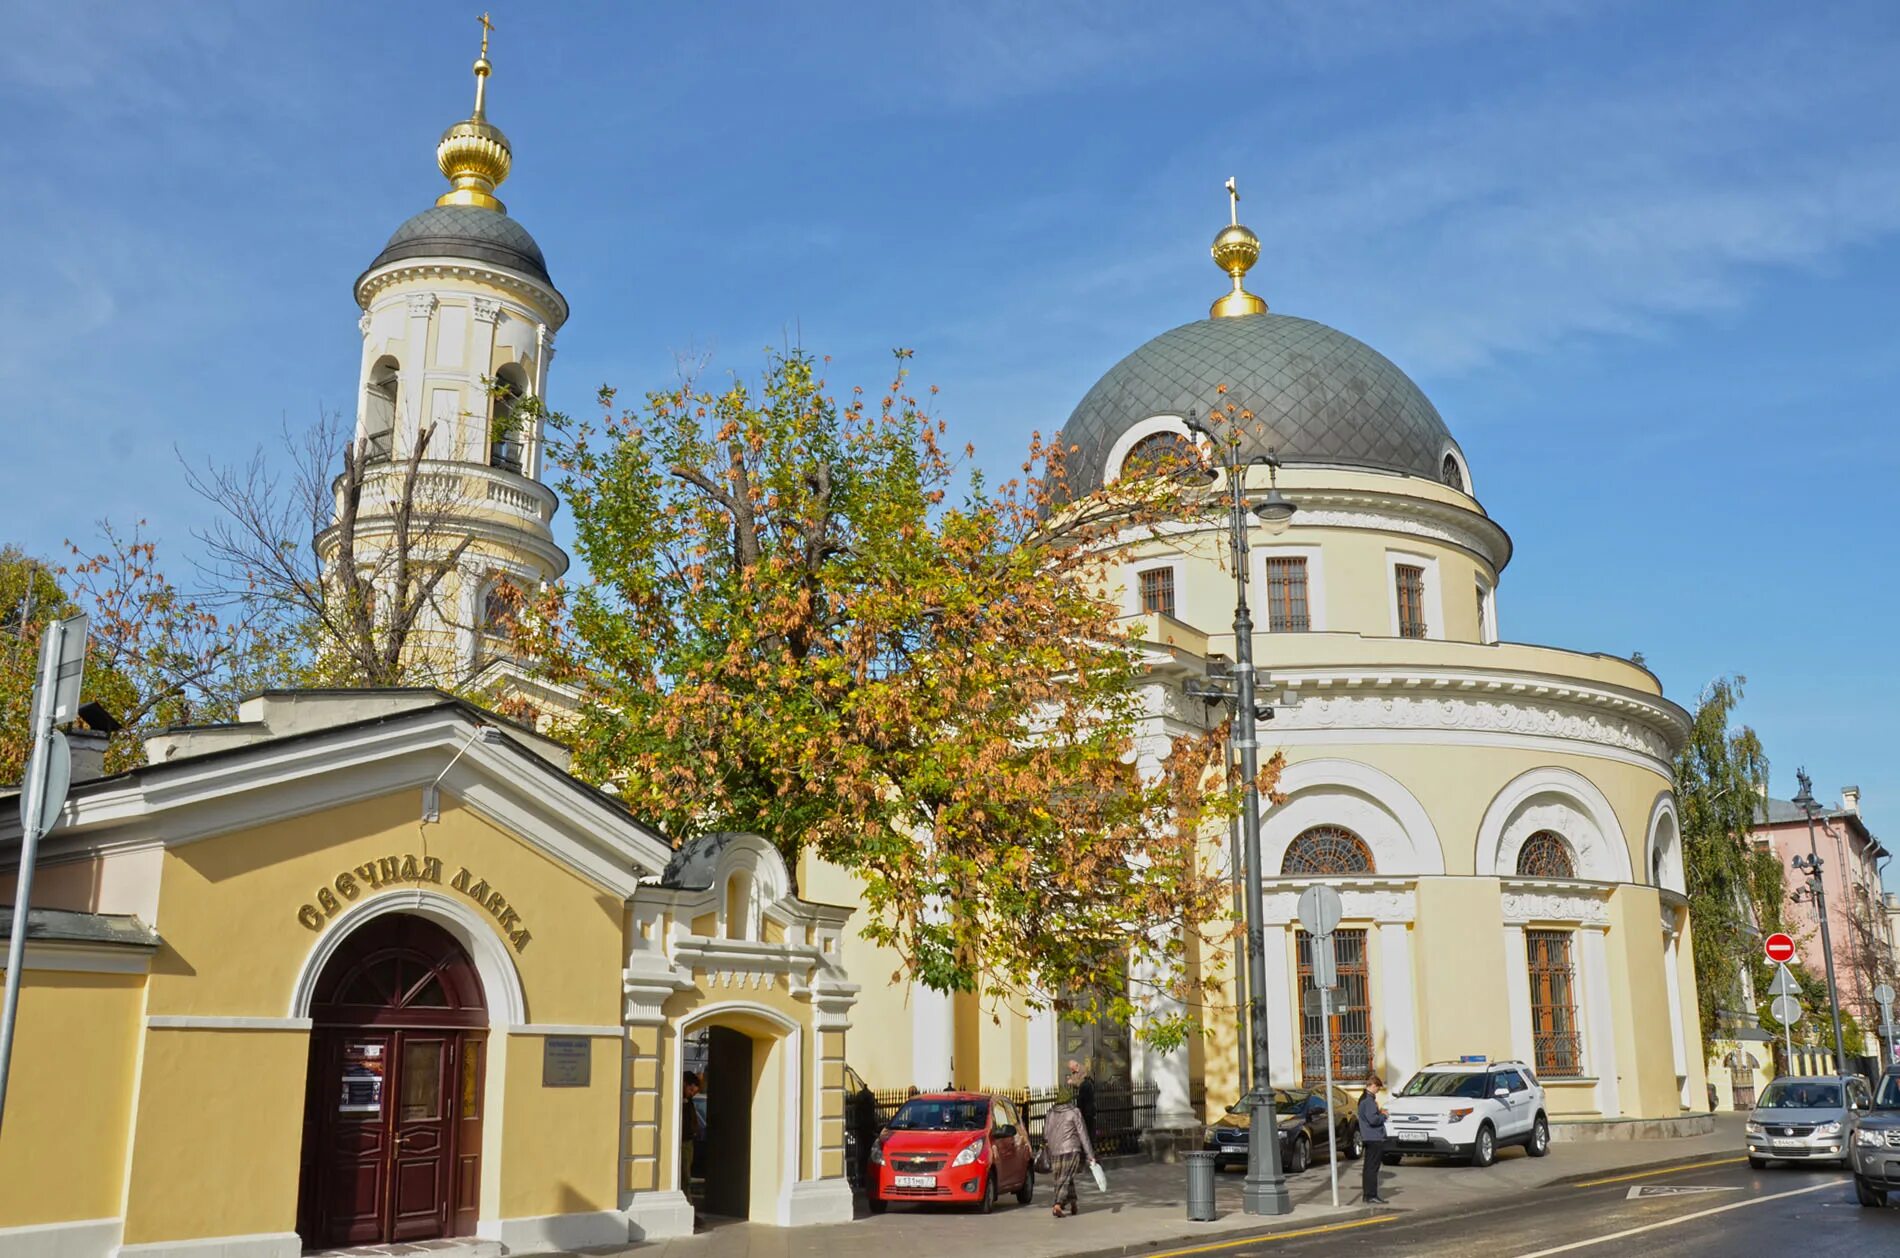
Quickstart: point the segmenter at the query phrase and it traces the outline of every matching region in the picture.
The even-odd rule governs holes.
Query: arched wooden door
[[[482,1095],[487,1014],[479,977],[467,953],[447,931],[421,917],[395,914],[375,919],[353,933],[326,966],[315,987],[298,1214],[300,1234],[310,1248],[399,1242],[473,1233],[479,1208]]]

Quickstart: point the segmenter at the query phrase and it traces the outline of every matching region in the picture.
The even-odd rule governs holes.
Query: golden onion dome
[[[437,146],[438,167],[453,186],[435,202],[440,206],[471,206],[505,212],[505,206],[494,194],[494,189],[508,177],[512,161],[511,149],[505,134],[485,118],[485,88],[492,67],[486,56],[488,27],[485,21],[482,52],[472,67],[476,77],[476,97],[472,115],[446,129]]]
[[[1209,315],[1216,318],[1260,314],[1268,312],[1267,302],[1245,290],[1242,283],[1243,278],[1259,258],[1261,246],[1258,235],[1237,221],[1238,194],[1235,180],[1230,178],[1225,185],[1230,196],[1230,225],[1217,234],[1211,248],[1213,258],[1217,265],[1232,278],[1232,290],[1213,302]]]

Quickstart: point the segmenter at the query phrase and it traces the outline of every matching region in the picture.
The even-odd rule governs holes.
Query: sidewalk
[[[1369,1213],[1359,1204],[1360,1163],[1340,1165],[1340,1208],[1331,1207],[1326,1164],[1289,1179],[1294,1213],[1269,1220],[1241,1213],[1241,1172],[1228,1169],[1217,1180],[1218,1220],[1199,1224],[1185,1219],[1185,1169],[1182,1165],[1144,1164],[1109,1169],[1110,1191],[1105,1195],[1084,1184],[1079,1216],[1058,1220],[1051,1216],[1048,1187],[1040,1187],[1034,1204],[1023,1208],[1007,1198],[987,1217],[938,1207],[899,1206],[880,1216],[862,1215],[855,1223],[788,1230],[738,1222],[714,1224],[696,1236],[600,1253],[642,1258],[964,1258],[976,1250],[1029,1258],[1082,1254],[1131,1254],[1233,1238],[1267,1230],[1300,1229],[1350,1221]],[[1553,1144],[1549,1157],[1532,1160],[1520,1149],[1501,1150],[1495,1166],[1485,1169],[1414,1160],[1385,1169],[1383,1191],[1394,1209],[1406,1212],[1452,1210],[1572,1181],[1629,1173],[1663,1164],[1743,1157],[1742,1115],[1722,1114],[1712,1135],[1677,1139]]]

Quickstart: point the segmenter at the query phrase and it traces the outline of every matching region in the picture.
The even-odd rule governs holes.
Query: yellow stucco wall
[[[1498,985],[1507,971],[1503,945],[1500,888],[1496,878],[1427,878],[1419,880],[1416,893],[1418,925],[1414,939],[1420,1059],[1421,1063],[1480,1053],[1502,1058],[1513,1056],[1508,1003]]]
[[[287,1016],[297,975],[334,918],[312,930],[298,915],[306,905],[321,913],[323,892],[343,908],[370,897],[400,893],[400,885],[370,891],[358,877],[355,902],[336,892],[337,877],[383,857],[432,857],[442,862],[441,882],[427,889],[458,898],[450,882],[463,867],[503,896],[531,935],[520,951],[508,947],[526,993],[530,1023],[618,1025],[623,906],[619,897],[594,887],[524,843],[446,798],[439,823],[422,824],[420,791],[405,791],[168,850],[162,871],[160,932],[165,942],[153,964],[151,1014]],[[479,909],[477,915],[505,940],[499,921]],[[232,939],[247,941],[242,953],[232,953]]]
[[[124,1182],[128,1121],[137,1069],[144,976],[28,969],[23,972],[4,1127],[0,1148],[0,1227],[118,1217]]]
[[[160,1028],[147,1031],[138,1096],[125,1220],[125,1243],[293,1231],[295,1224],[309,1037],[301,1031]]]
[[[1674,1114],[1681,1109],[1671,1038],[1672,1011],[1669,1003],[1660,925],[1660,901],[1653,886],[1623,886],[1608,901],[1611,928],[1606,939],[1612,972],[1611,995],[1615,1014],[1621,1103],[1626,1112],[1651,1116]],[[1691,1041],[1685,1043],[1685,1056],[1691,1062],[1700,1054]]]
[[[500,1215],[511,1218],[612,1209],[617,1205],[616,1171],[619,1159],[620,1126],[617,1119],[623,1041],[603,1036],[590,1039],[590,1086],[551,1088],[542,1086],[544,1036],[511,1034],[504,1066],[507,1081],[503,1117]]]

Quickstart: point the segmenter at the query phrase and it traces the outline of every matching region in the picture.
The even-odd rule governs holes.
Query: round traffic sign
[[[1334,889],[1323,884],[1316,884],[1305,889],[1299,897],[1297,912],[1302,929],[1310,935],[1330,935],[1341,919],[1343,907],[1340,897]]]
[[[1800,1021],[1803,1009],[1799,1002],[1790,996],[1778,996],[1771,1003],[1770,1012],[1774,1018],[1785,1026],[1791,1026]]]
[[[1764,942],[1764,952],[1768,960],[1778,964],[1788,962],[1794,958],[1796,950],[1794,940],[1786,933],[1777,932],[1768,936]]]
[[[1895,992],[1892,986],[1884,983],[1877,985],[1873,993],[1876,1003],[1885,1005],[1893,1003],[1895,996]]]

